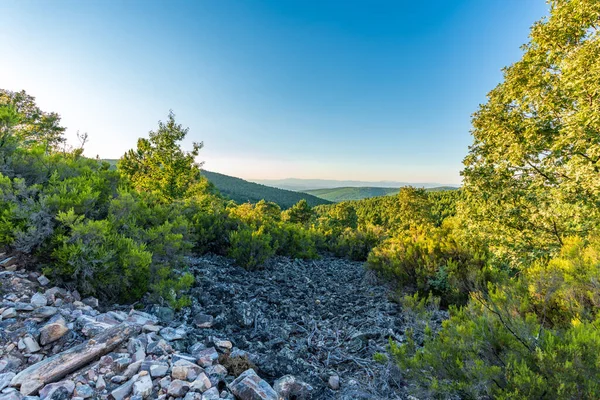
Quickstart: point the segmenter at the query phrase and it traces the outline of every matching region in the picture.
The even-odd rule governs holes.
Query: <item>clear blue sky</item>
[[[312,178],[459,183],[462,160],[470,143],[470,116],[492,88],[501,81],[501,68],[518,60],[532,23],[548,13],[548,6],[541,0],[454,0],[406,1],[311,0],[97,1],[0,0],[0,88],[25,91],[35,96],[44,110],[60,112],[72,138],[78,130],[91,136],[85,154],[118,159],[173,109],[179,121],[190,128],[190,140],[205,142],[200,158],[207,169],[246,178]]]

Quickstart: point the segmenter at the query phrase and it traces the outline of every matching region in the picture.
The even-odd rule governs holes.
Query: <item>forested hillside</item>
[[[206,170],[202,170],[202,174],[218,189],[221,194],[239,203],[243,203],[247,202],[254,203],[263,200],[276,203],[283,209],[288,209],[303,199],[311,206],[315,206],[329,203],[328,199],[323,199],[309,194],[281,189],[279,189],[247,181],[242,179]]]
[[[324,189],[306,190],[304,192],[332,202],[338,202],[352,200],[358,200],[375,197],[397,194],[400,190],[400,188],[370,187],[336,187],[338,188]],[[457,188],[448,186],[441,186],[443,187],[428,188],[427,191],[434,191],[457,190]]]

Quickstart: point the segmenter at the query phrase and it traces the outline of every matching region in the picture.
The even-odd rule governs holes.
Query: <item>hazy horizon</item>
[[[0,63],[0,87],[15,91],[26,90],[45,111],[58,111],[72,143],[77,131],[89,133],[86,156],[118,159],[173,109],[179,122],[191,129],[184,147],[189,148],[192,140],[205,142],[199,158],[206,169],[249,180],[294,178],[375,181],[435,182],[460,185],[462,162],[470,143],[470,116],[502,77],[501,68],[521,58],[519,46],[527,41],[529,27],[547,13],[548,6],[541,0],[479,1],[475,0],[416,2],[358,1],[337,2],[297,1],[115,1],[9,1],[0,2],[0,40],[4,42],[3,59],[11,61]]]

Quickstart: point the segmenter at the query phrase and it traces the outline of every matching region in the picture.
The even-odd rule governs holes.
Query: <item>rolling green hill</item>
[[[275,188],[251,182],[246,181],[242,179],[210,171],[202,170],[202,174],[215,186],[222,195],[238,203],[243,203],[248,202],[255,203],[262,200],[270,201],[276,203],[283,209],[289,208],[302,199],[305,199],[311,207],[332,203],[326,199],[317,197],[310,194]],[[115,169],[118,160],[112,159],[103,159]]]
[[[329,204],[330,201],[309,194],[274,188],[260,184],[250,182],[237,178],[209,171],[203,170],[202,173],[223,195],[239,203],[249,202],[254,203],[263,199],[269,201],[277,203],[284,209],[289,208],[302,199],[306,200],[310,206]]]
[[[337,187],[339,188],[322,189],[308,190],[304,192],[323,199],[333,202],[337,202],[353,200],[359,200],[374,197],[393,195],[397,193],[401,189],[397,188],[375,187]],[[433,191],[456,190],[456,187],[444,186],[432,188],[425,189],[428,191]]]

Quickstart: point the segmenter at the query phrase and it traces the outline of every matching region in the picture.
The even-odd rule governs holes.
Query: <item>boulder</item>
[[[305,400],[310,398],[313,390],[312,386],[306,383],[299,380],[292,375],[286,375],[275,381],[273,388],[279,396],[281,400]]]
[[[182,380],[176,379],[171,382],[168,388],[168,389],[167,393],[172,396],[175,397],[183,397],[189,390],[190,386],[188,382]]]
[[[45,295],[44,295],[40,293],[35,293],[32,297],[30,301],[31,304],[35,307],[42,307],[47,305],[48,301]]]
[[[146,373],[140,376],[134,384],[133,388],[133,392],[134,396],[140,396],[143,398],[149,397],[153,389],[153,385],[151,377]]]
[[[44,345],[48,344],[58,340],[66,334],[70,329],[66,326],[66,322],[62,319],[60,319],[55,322],[49,323],[40,328],[40,344]]]
[[[241,400],[278,400],[277,394],[271,386],[265,381],[259,377],[253,369],[248,369],[235,379],[229,386],[232,393]]]

